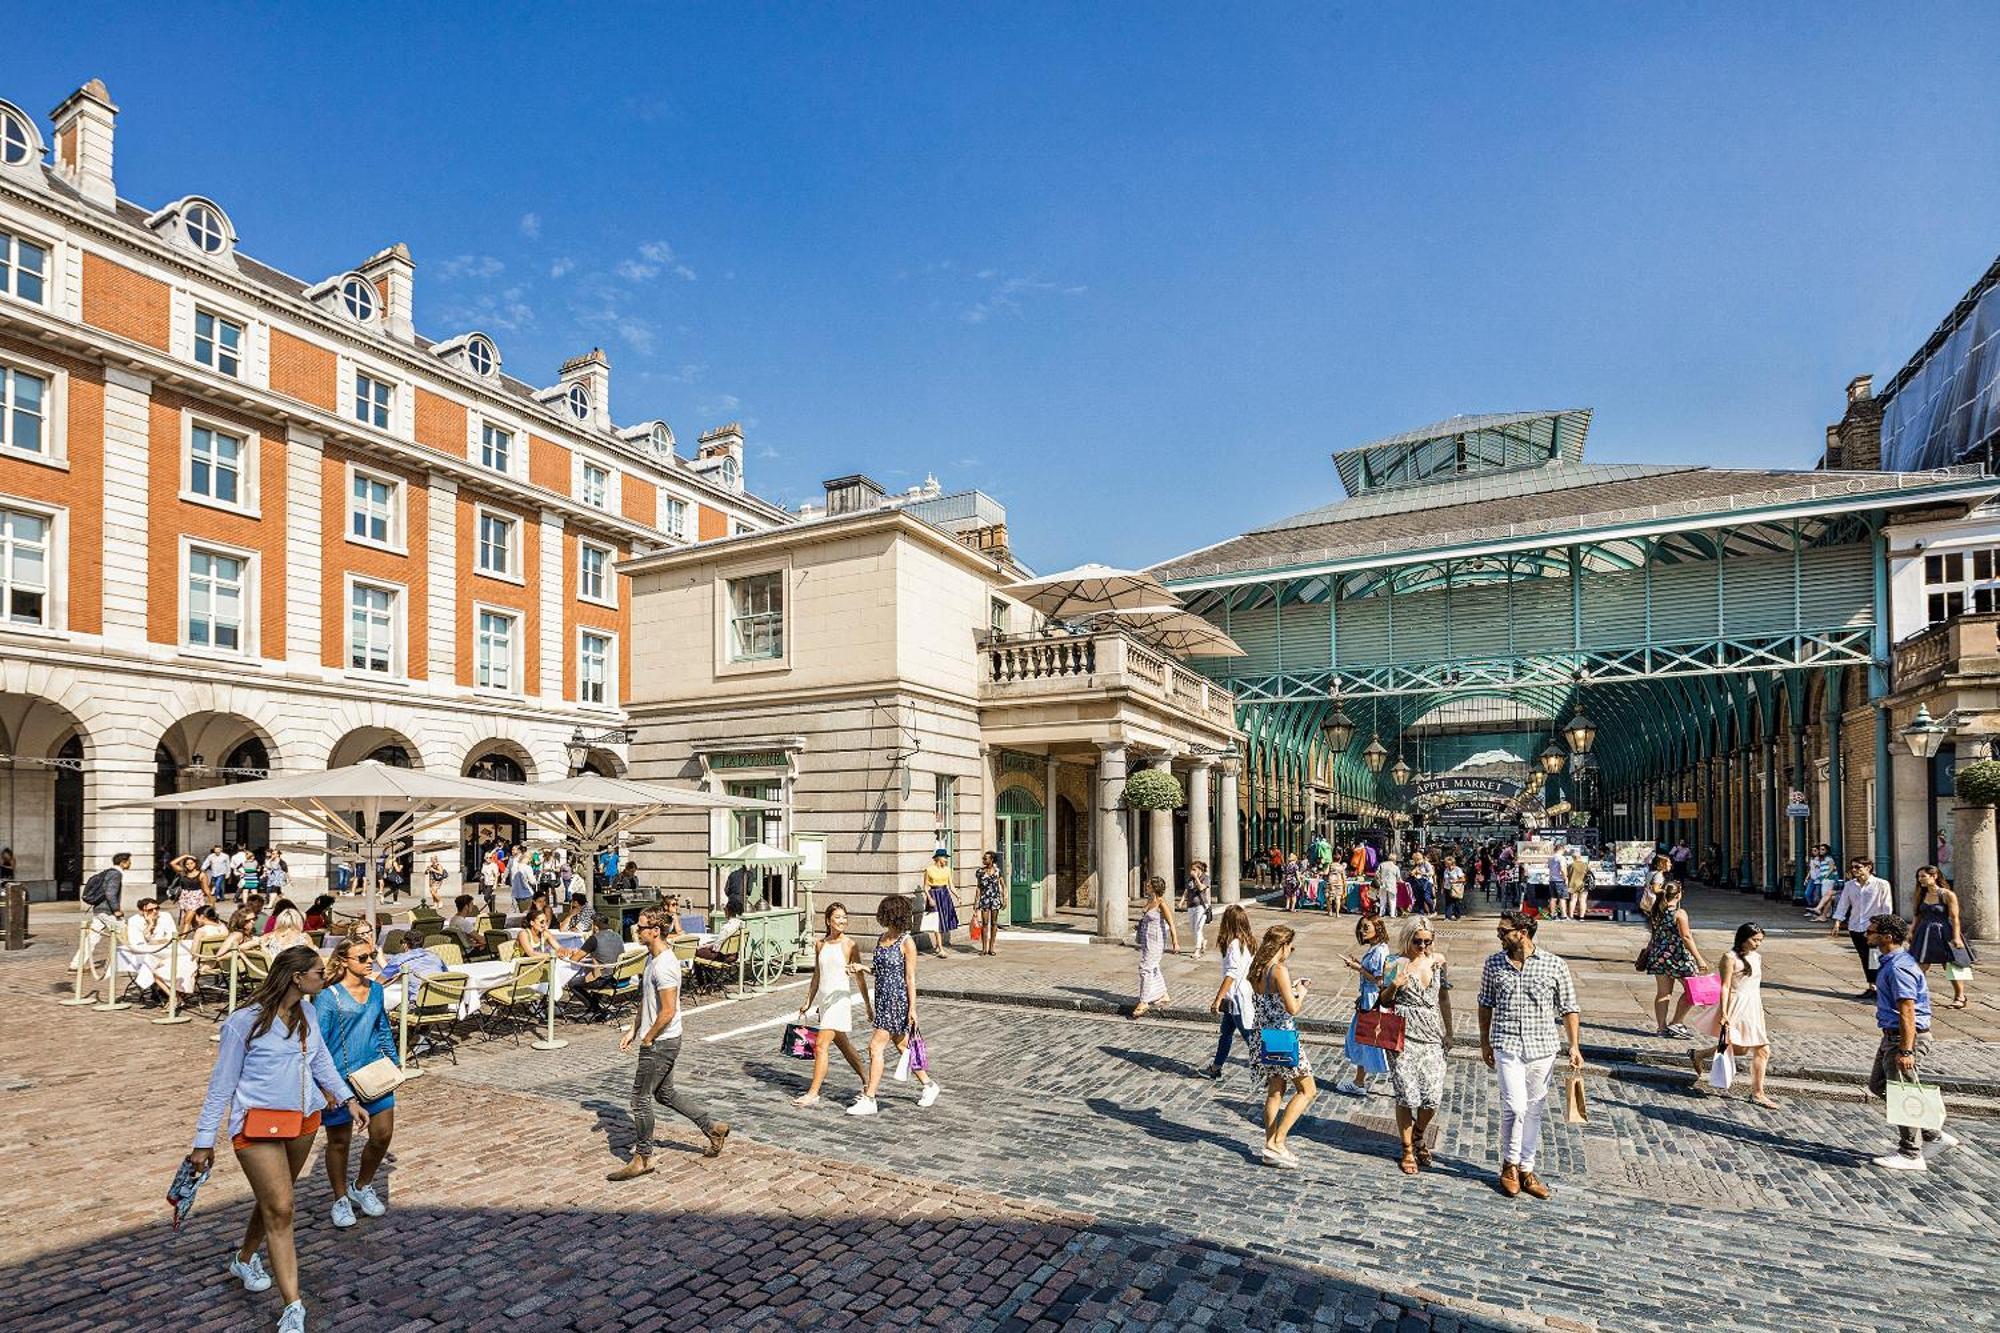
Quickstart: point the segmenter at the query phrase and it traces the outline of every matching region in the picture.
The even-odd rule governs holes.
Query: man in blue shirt
[[[1877,1025],[1881,1038],[1867,1085],[1872,1096],[1886,1097],[1889,1081],[1918,1082],[1918,1064],[1930,1053],[1931,1001],[1923,971],[1906,949],[1911,929],[1905,920],[1894,914],[1877,914],[1869,920],[1866,932],[1868,946],[1879,951],[1880,962],[1875,980]],[[1888,1170],[1927,1171],[1921,1145],[1934,1144],[1943,1149],[1958,1145],[1958,1138],[1942,1131],[1898,1126],[1899,1152],[1872,1159],[1875,1165]]]

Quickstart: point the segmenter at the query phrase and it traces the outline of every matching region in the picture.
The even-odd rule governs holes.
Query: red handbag
[[[1402,1052],[1405,1044],[1405,1020],[1392,1010],[1374,1009],[1358,1012],[1355,1018],[1354,1031],[1356,1043],[1391,1052]]]

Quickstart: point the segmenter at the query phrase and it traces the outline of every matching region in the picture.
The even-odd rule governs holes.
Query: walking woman
[[[1409,1176],[1434,1164],[1425,1139],[1450,1083],[1445,1057],[1452,1043],[1451,984],[1444,959],[1435,953],[1435,933],[1429,917],[1413,916],[1401,927],[1398,958],[1393,961],[1381,991],[1381,1001],[1404,1019],[1404,1047],[1386,1055],[1396,1100],[1395,1113],[1402,1149],[1400,1168]]]
[[[325,986],[320,955],[310,947],[298,946],[280,953],[249,1003],[227,1016],[221,1024],[217,1057],[187,1160],[199,1174],[212,1170],[216,1137],[226,1129],[256,1201],[241,1244],[227,1267],[249,1292],[263,1292],[275,1282],[286,1305],[277,1326],[279,1333],[304,1333],[306,1326],[293,1234],[294,1181],[308,1161],[325,1102],[347,1103],[355,1120],[365,1125],[368,1118],[339,1073],[321,1037],[311,1001]],[[259,1247],[268,1247],[271,1265],[268,1274],[258,1257]]]
[[[856,986],[860,981],[861,998],[872,1020],[873,1013],[855,939],[846,935],[847,911],[842,903],[831,903],[825,911],[825,935],[817,949],[815,970],[808,994],[798,1011],[801,1018],[817,1003],[819,1019],[811,1079],[805,1092],[793,1101],[801,1108],[817,1105],[829,1062],[829,1049],[835,1046],[865,1085],[866,1075],[850,1038]]]
[[[1141,1016],[1155,1003],[1170,1003],[1162,966],[1164,950],[1170,944],[1175,953],[1179,951],[1177,930],[1172,913],[1166,902],[1167,886],[1163,878],[1154,875],[1145,881],[1142,893],[1142,909],[1136,928],[1139,955],[1138,972],[1138,1000],[1130,1016],[1134,1018]]]
[[[1718,1004],[1696,1007],[1689,1016],[1691,1031],[1726,1043],[1734,1057],[1750,1056],[1750,1100],[1761,1108],[1776,1110],[1779,1105],[1765,1094],[1765,1078],[1769,1054],[1769,1037],[1761,995],[1763,959],[1760,948],[1765,933],[1754,921],[1738,926],[1730,951],[1722,957],[1721,990]],[[1716,1048],[1690,1052],[1698,1081],[1709,1073],[1707,1060],[1714,1058]]]
[[[347,936],[335,942],[327,966],[331,979],[315,1006],[322,1038],[342,1079],[381,1058],[397,1061],[397,1042],[387,1016],[384,987],[371,978],[377,946],[370,938]],[[325,1165],[335,1200],[330,1216],[337,1229],[355,1226],[355,1208],[370,1218],[383,1216],[387,1207],[371,1183],[389,1150],[394,1127],[394,1091],[362,1104],[368,1136],[351,1189],[346,1174],[354,1126],[345,1106],[327,1108],[321,1119],[327,1133]]]
[[[1374,1009],[1379,1002],[1381,985],[1385,977],[1390,959],[1385,921],[1379,917],[1365,917],[1356,923],[1356,939],[1364,951],[1359,958],[1349,955],[1343,958],[1344,965],[1359,974],[1356,1015]],[[1367,1081],[1370,1076],[1388,1073],[1387,1052],[1356,1041],[1354,1023],[1352,1019],[1345,1039],[1344,1054],[1354,1073],[1336,1083],[1336,1090],[1351,1096],[1365,1096],[1368,1091]]]
[[[1259,1037],[1251,1068],[1265,1078],[1263,1163],[1282,1168],[1295,1168],[1300,1164],[1285,1142],[1291,1129],[1316,1094],[1309,1059],[1301,1043],[1296,1043],[1296,1063],[1284,1063],[1266,1049],[1266,1034],[1281,1031],[1296,1032],[1296,1016],[1309,989],[1308,981],[1291,979],[1287,965],[1294,946],[1295,932],[1283,925],[1268,928],[1251,962],[1247,980],[1254,995],[1253,1003]]]
[[[869,1045],[869,1069],[863,1094],[846,1110],[848,1115],[863,1116],[878,1114],[877,1093],[882,1079],[887,1052],[892,1043],[899,1053],[907,1048],[910,1037],[917,1032],[917,949],[910,935],[910,908],[908,900],[898,894],[882,898],[877,910],[877,922],[884,928],[873,953],[874,1026]],[[941,1094],[941,1086],[924,1070],[912,1070],[921,1089],[917,1105],[929,1108]]]
[[[172,863],[173,877],[168,890],[172,893],[180,928],[184,932],[192,928],[193,915],[196,909],[217,901],[217,896],[205,888],[194,856],[183,854]]]
[[[935,849],[931,864],[925,868],[924,878],[926,913],[936,915],[936,928],[931,931],[933,951],[942,957],[952,934],[959,924],[956,912],[948,850],[941,846]]]
[[[1942,964],[1952,988],[1950,1007],[1962,1009],[1967,1006],[1966,983],[1973,957],[1964,938],[1957,895],[1936,865],[1927,865],[1917,870],[1913,930],[1909,952],[1927,975],[1930,965]]]
[[[1662,877],[1647,915],[1650,932],[1649,942],[1639,961],[1641,970],[1656,978],[1656,993],[1653,1003],[1657,1035],[1690,1038],[1695,1034],[1683,1022],[1693,1003],[1686,993],[1686,979],[1709,971],[1702,958],[1682,904],[1683,892],[1680,882]],[[1668,1019],[1669,1003],[1678,980],[1682,993],[1674,1009],[1671,1023]]]
[[[1340,915],[1344,909],[1347,895],[1349,891],[1347,871],[1341,859],[1335,858],[1328,869],[1326,879],[1325,914],[1335,916]]]
[[[1256,944],[1244,907],[1232,903],[1224,910],[1218,929],[1217,949],[1221,959],[1221,981],[1209,1011],[1220,1016],[1220,1024],[1216,1054],[1212,1064],[1202,1073],[1213,1080],[1221,1077],[1234,1041],[1239,1034],[1249,1043],[1254,1039],[1249,1025],[1254,1015],[1254,1002],[1247,979]]]
[[[1183,906],[1187,913],[1192,939],[1192,957],[1198,961],[1205,955],[1205,926],[1211,915],[1209,876],[1207,862],[1195,861],[1190,864],[1188,878],[1183,899]]]
[[[983,854],[981,866],[976,875],[977,894],[975,912],[980,931],[981,955],[994,956],[997,950],[997,935],[1004,906],[1002,880],[997,853],[989,850]]]

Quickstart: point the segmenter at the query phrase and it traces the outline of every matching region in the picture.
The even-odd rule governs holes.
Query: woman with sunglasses
[[[331,982],[315,1006],[323,1039],[343,1079],[379,1058],[397,1061],[397,1042],[387,1016],[384,987],[372,977],[377,945],[365,936],[348,935],[336,941],[326,967]],[[344,1105],[327,1109],[321,1120],[327,1131],[325,1166],[335,1199],[330,1218],[337,1229],[354,1226],[356,1207],[369,1218],[382,1216],[387,1208],[371,1182],[388,1152],[394,1128],[394,1091],[362,1104],[368,1136],[351,1189],[346,1175],[354,1125]]]
[[[1381,991],[1381,1004],[1392,1008],[1404,1021],[1404,1049],[1388,1053],[1389,1071],[1396,1099],[1395,1112],[1402,1148],[1401,1171],[1410,1176],[1433,1163],[1426,1136],[1450,1084],[1445,1057],[1452,1043],[1451,986],[1444,959],[1434,952],[1436,939],[1430,918],[1419,916],[1408,918],[1399,935],[1399,956],[1391,963]]]
[[[256,1201],[240,1247],[230,1257],[228,1269],[250,1293],[261,1292],[276,1284],[286,1304],[277,1326],[279,1333],[304,1333],[306,1327],[293,1233],[294,1182],[310,1157],[322,1110],[328,1101],[350,1105],[354,1117],[365,1124],[367,1118],[335,1066],[322,1039],[311,1000],[325,987],[322,959],[312,947],[298,946],[279,953],[250,1002],[222,1020],[216,1061],[187,1161],[204,1176],[213,1167],[215,1139],[225,1128]],[[268,1274],[257,1257],[260,1246],[268,1246],[271,1266]]]

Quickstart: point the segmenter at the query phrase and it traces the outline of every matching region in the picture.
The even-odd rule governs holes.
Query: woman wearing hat
[[[958,925],[952,888],[952,875],[947,848],[940,846],[934,852],[932,861],[924,870],[924,883],[926,891],[927,911],[936,915],[936,929],[931,932],[933,951],[941,956],[952,932]]]

